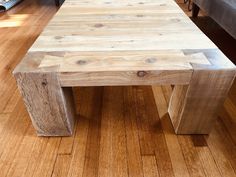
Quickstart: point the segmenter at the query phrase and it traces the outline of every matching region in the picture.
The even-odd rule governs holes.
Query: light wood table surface
[[[21,62],[14,71],[15,77],[34,126],[39,136],[68,136],[72,134],[74,122],[74,112],[72,87],[77,86],[162,85],[168,84],[175,85],[168,109],[176,134],[208,134],[216,118],[216,113],[226,97],[236,74],[236,67],[195,25],[184,13],[173,0],[131,0],[127,1],[121,0],[66,0],[59,10],[35,42]]]

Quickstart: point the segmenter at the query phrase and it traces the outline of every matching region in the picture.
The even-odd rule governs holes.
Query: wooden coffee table
[[[23,60],[13,72],[16,79],[34,126],[39,136],[68,136],[72,134],[74,122],[74,110],[72,92],[72,87],[77,86],[160,85],[170,84],[175,85],[169,105],[169,112],[176,134],[208,134],[216,117],[216,111],[223,102],[234,79],[236,71],[235,65],[231,63],[217,47],[198,29],[173,0],[131,0],[127,1],[119,0],[66,0],[58,12],[50,22],[31,48]]]

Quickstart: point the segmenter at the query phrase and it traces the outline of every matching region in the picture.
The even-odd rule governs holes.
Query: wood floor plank
[[[205,172],[206,176],[211,177],[221,177],[220,171],[219,170],[210,151],[208,147],[198,147],[196,148],[197,150],[198,155],[199,153],[199,157],[201,161],[203,168]]]
[[[141,154],[144,155],[154,155],[155,147],[154,148],[155,144],[153,142],[152,137],[152,125],[153,121],[148,116],[147,112],[149,111],[149,107],[145,104],[144,95],[143,91],[144,92],[146,87],[133,87],[135,103],[136,112],[136,116],[138,128],[139,140],[141,150]]]
[[[29,164],[28,162],[27,168],[23,176],[26,177],[32,177],[34,173],[38,167],[38,164],[41,158],[41,157],[45,150],[47,146],[49,139],[50,138],[36,138],[36,141],[32,149],[32,153],[31,154],[30,159],[28,159]]]
[[[178,136],[178,138],[180,145],[182,149],[182,154],[183,152],[184,157],[188,170],[190,174],[190,176],[196,177],[198,176],[202,176],[202,177],[206,176],[205,172],[204,171],[203,166],[200,159],[199,154],[198,154],[196,149],[193,144],[191,138],[191,136]]]
[[[188,177],[189,175],[185,161],[183,155],[177,136],[174,134],[174,130],[172,124],[171,124],[169,116],[167,112],[168,107],[167,104],[162,87],[158,86],[153,86],[152,89],[159,115],[162,126],[166,141],[171,160],[174,173],[175,177]]]
[[[16,177],[23,176],[27,169],[27,167],[30,161],[29,160],[33,152],[33,148],[35,143],[37,140],[34,128],[32,127],[34,126],[29,126],[29,127],[20,144],[16,154],[8,171],[7,176],[10,177]]]
[[[230,98],[227,98],[225,101],[224,106],[227,112],[231,118],[232,123],[236,123],[236,107],[233,102]]]
[[[59,147],[61,139],[60,137],[52,137],[54,138],[49,138],[49,139],[45,148],[43,152],[38,160],[38,164],[36,169],[35,170],[33,174],[33,177],[43,177],[41,176],[47,177],[51,177],[51,176],[53,172],[55,161],[56,163],[57,154]]]
[[[59,154],[57,157],[55,165],[53,169],[53,172],[52,177],[66,177],[68,173],[69,168],[72,157],[71,155],[63,154]]]
[[[24,2],[20,7],[23,8],[16,8],[16,10],[12,10],[1,18],[6,19],[10,22],[5,24],[8,25],[15,24],[13,31],[11,26],[6,26],[3,34],[11,34],[9,35],[3,35],[7,38],[4,43],[1,42],[0,51],[0,71],[1,75],[0,80],[0,89],[1,87],[0,102],[3,104],[0,104],[0,112],[2,112],[7,103],[10,99],[16,87],[15,81],[12,75],[12,71],[16,65],[23,57],[34,41],[52,16],[56,12],[57,8],[48,6],[40,6],[34,1]],[[42,5],[48,3],[46,0]],[[24,17],[19,22],[20,17]],[[6,86],[6,89],[2,88],[2,86]],[[4,40],[1,37],[1,41]],[[14,21],[14,17],[16,17]]]
[[[174,176],[174,173],[171,161],[170,155],[168,150],[164,132],[163,131],[162,125],[158,113],[156,106],[154,97],[153,92],[151,87],[147,87],[144,92],[145,104],[148,108],[148,113],[147,111],[148,116],[151,121],[152,130],[152,134],[153,140],[155,144],[155,152],[157,163],[158,169],[160,176],[166,176],[164,177],[171,176],[169,177]]]
[[[213,157],[206,141],[204,135],[192,135],[191,138],[193,144],[195,148],[202,165],[204,171],[207,177],[208,176],[212,176],[210,177],[219,176],[217,177],[221,176],[220,172]]]
[[[108,177],[112,176],[112,157],[113,153],[112,142],[112,123],[111,119],[113,118],[111,114],[110,116],[111,110],[111,106],[112,106],[109,101],[111,101],[111,91],[105,87],[104,90],[103,105],[101,125],[101,133],[100,146],[99,159],[99,163],[98,176],[101,177]]]
[[[103,87],[99,87],[101,88],[96,88],[96,91],[93,93],[92,98],[91,111],[88,118],[89,122],[88,132],[87,139],[86,150],[85,155],[85,159],[83,173],[83,177],[94,177],[98,176],[99,155],[100,144],[101,122],[101,114],[103,91]]]
[[[158,169],[157,168],[156,159],[154,155],[150,156],[142,156],[143,167],[144,177],[159,177]]]
[[[206,136],[207,143],[216,163],[219,170],[222,176],[226,176],[227,177],[231,176],[235,176],[235,153],[234,153],[236,149],[234,148],[236,148],[230,138],[225,128],[220,119],[218,119],[216,123],[214,128],[209,136]]]
[[[233,83],[228,95],[229,95],[229,97],[235,106],[236,104],[236,81],[233,82],[235,83]]]
[[[229,115],[228,111],[226,109],[226,104],[224,107],[223,105],[219,112],[219,114],[218,114],[222,121],[226,127],[229,133],[231,138],[235,145],[236,145],[236,118],[233,117]]]
[[[5,125],[10,117],[10,114],[0,114],[0,133],[1,133]]]
[[[87,140],[87,136],[89,123],[87,119],[80,117],[82,118],[78,121],[78,125],[76,134],[74,142],[75,143],[74,146],[72,153],[72,157],[69,169],[68,176],[73,177],[82,177],[84,165],[85,157],[86,146]]]
[[[15,82],[15,80],[14,82],[12,78],[10,79],[6,82],[1,82],[0,85],[1,90],[0,97],[0,102],[3,104],[0,104],[0,112],[3,113],[4,113],[4,109],[7,105],[7,104],[11,98],[12,96],[12,95],[17,88]],[[4,86],[2,86],[3,84]],[[5,86],[5,88],[3,87]]]
[[[128,177],[127,153],[127,143],[125,127],[125,120],[123,112],[124,108],[123,99],[123,89],[125,88],[119,87],[109,87],[110,93],[107,94],[110,96],[110,107],[108,113],[109,111],[111,121],[112,129],[112,139],[113,157],[112,162],[113,160],[112,169],[111,169],[113,172],[113,176],[122,177]]]
[[[119,87],[105,87],[104,94],[103,104],[102,121],[102,127],[100,147],[99,166],[99,176],[128,176],[127,161],[126,142],[126,138],[124,122],[123,109],[123,99],[121,99],[123,96],[123,88]]]
[[[66,155],[72,154],[73,147],[75,138],[76,130],[78,125],[77,122],[78,121],[76,118],[75,123],[75,124],[72,136],[66,137],[62,137],[61,140],[58,152],[58,154],[65,154],[63,155],[68,154]]]
[[[128,167],[129,177],[143,177],[142,162],[140,149],[138,133],[138,129],[135,114],[135,109],[134,105],[135,105],[134,99],[133,88],[131,87],[125,87],[124,92],[124,111],[125,123],[127,143],[127,157]]]
[[[81,88],[79,93],[78,94],[76,99],[80,100],[79,104],[79,110],[80,114],[78,120],[77,128],[74,142],[72,154],[72,158],[69,169],[68,176],[73,177],[82,177],[83,175],[84,168],[85,162],[86,147],[88,138],[89,124],[89,119],[91,119],[92,112],[93,108],[91,107],[93,98],[94,90],[94,88]]]
[[[21,96],[18,90],[19,89],[16,89],[13,94],[11,98],[10,98],[6,104],[5,109],[4,107],[3,113],[9,113],[13,112],[14,109],[21,98]]]
[[[235,105],[233,100],[234,100],[236,99],[236,95],[235,97],[229,97],[225,100],[224,107],[231,118],[231,122],[235,124],[236,124],[236,105]]]
[[[30,124],[27,113],[22,103],[23,102],[19,102],[16,108],[7,121],[4,126],[1,132],[0,141],[1,141],[0,146],[0,168],[1,174],[2,176],[6,176],[11,166],[20,145],[26,132],[28,127]]]
[[[72,153],[74,142],[75,136],[74,138],[77,126],[75,125],[77,125],[75,122],[74,132],[73,136],[67,137],[62,137],[62,140],[61,140],[58,152],[58,154],[64,155],[62,154],[66,155],[66,154],[68,155]]]

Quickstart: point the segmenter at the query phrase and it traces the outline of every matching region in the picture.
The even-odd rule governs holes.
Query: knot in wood
[[[96,24],[95,23],[94,27],[99,28],[103,27],[104,25],[100,23]]]
[[[46,86],[47,85],[47,81],[45,80],[46,81],[42,81],[41,85],[42,83],[42,86]]]
[[[148,72],[142,71],[138,71],[137,74],[138,77],[144,77],[147,73]]]
[[[63,38],[62,36],[55,36],[55,39],[59,40]]]
[[[143,17],[145,16],[141,14],[139,14],[135,16],[139,17]]]
[[[146,63],[155,63],[157,59],[155,58],[147,58],[146,61]]]
[[[76,63],[80,65],[82,65],[86,64],[86,61],[82,60],[78,60]]]

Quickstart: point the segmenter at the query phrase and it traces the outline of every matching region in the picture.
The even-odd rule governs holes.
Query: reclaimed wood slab
[[[236,67],[195,25],[184,13],[173,0],[132,0],[128,1],[118,0],[67,0],[62,6],[32,46],[23,60],[14,70],[14,74],[37,133],[42,136],[69,136],[73,133],[74,116],[73,99],[71,87],[78,86],[163,85],[171,84],[175,86],[169,104],[169,112],[176,134],[208,134],[216,118],[216,111],[223,102],[234,79],[236,71]]]

